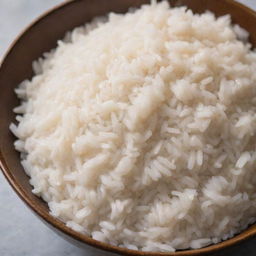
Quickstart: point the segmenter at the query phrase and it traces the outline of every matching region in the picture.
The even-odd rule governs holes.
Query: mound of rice
[[[173,251],[186,248],[198,248],[230,238],[255,221],[256,213],[256,177],[255,173],[256,155],[255,147],[256,117],[256,54],[246,42],[248,33],[238,26],[232,26],[229,15],[217,18],[211,13],[195,14],[185,8],[170,8],[167,2],[143,6],[134,12],[121,15],[111,13],[107,20],[97,20],[83,27],[76,28],[62,41],[58,41],[58,47],[33,64],[35,75],[31,81],[24,81],[15,91],[23,103],[16,109],[18,125],[11,124],[11,130],[18,138],[14,145],[21,153],[22,163],[33,187],[33,192],[48,202],[51,214],[62,220],[68,226],[93,238],[113,245],[146,251]]]

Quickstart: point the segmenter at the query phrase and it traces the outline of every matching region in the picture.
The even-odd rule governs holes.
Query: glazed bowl
[[[15,121],[15,115],[12,110],[18,104],[18,100],[14,92],[14,88],[23,80],[32,77],[32,61],[38,58],[44,53],[56,47],[57,40],[63,38],[66,32],[91,20],[95,17],[104,15],[110,12],[125,13],[130,7],[138,7],[143,4],[150,2],[147,0],[78,0],[74,1],[67,1],[44,14],[31,24],[14,42],[5,56],[0,67],[0,166],[6,178],[18,195],[32,211],[52,229],[66,239],[83,248],[90,246],[94,247],[94,250],[103,250],[103,256],[108,252],[121,255],[148,256],[152,255],[159,256],[161,255],[172,256],[212,255],[222,251],[222,253],[230,247],[240,246],[241,242],[256,237],[256,225],[252,225],[248,229],[232,238],[223,242],[200,249],[192,250],[184,250],[171,253],[146,252],[131,250],[114,246],[97,241],[85,235],[79,233],[69,228],[63,223],[49,214],[49,210],[46,203],[31,192],[32,187],[29,183],[29,178],[25,173],[20,163],[20,158],[19,153],[15,151],[13,144],[15,139],[9,130],[10,123]],[[200,13],[210,9],[217,16],[230,14],[233,22],[246,29],[250,34],[250,41],[255,48],[256,46],[256,13],[243,5],[231,0],[170,0],[171,6],[180,6],[185,5],[192,9],[195,13]]]

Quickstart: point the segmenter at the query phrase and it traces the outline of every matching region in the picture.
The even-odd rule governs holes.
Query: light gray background
[[[84,251],[73,246],[59,237],[49,229],[31,213],[16,195],[9,186],[0,172],[0,256],[87,256],[96,256],[92,251],[88,250]],[[0,59],[9,45],[17,34],[29,23],[36,17],[48,9],[63,1],[59,0],[0,0]],[[236,249],[225,255],[239,256],[241,255],[252,256],[256,255],[256,239],[239,247],[239,250]],[[243,3],[255,9],[256,9],[256,0],[239,0]],[[220,0],[211,0],[215,2]]]

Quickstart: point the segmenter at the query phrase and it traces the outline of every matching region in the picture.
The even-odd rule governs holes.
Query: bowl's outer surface
[[[12,110],[19,103],[14,93],[14,89],[22,80],[32,77],[32,61],[38,58],[44,53],[56,47],[57,40],[63,38],[65,32],[85,23],[90,21],[93,17],[104,15],[111,11],[124,13],[131,7],[137,7],[150,1],[144,0],[77,0],[67,2],[53,9],[42,16],[25,30],[17,39],[10,48],[3,61],[0,68],[0,165],[6,178],[23,201],[47,224],[55,231],[67,239],[81,247],[85,247],[90,245],[96,248],[121,254],[130,255],[181,255],[185,256],[192,255],[211,254],[222,249],[237,245],[240,242],[256,236],[256,225],[252,226],[245,231],[231,239],[221,243],[197,250],[188,250],[171,253],[149,253],[125,249],[113,246],[96,241],[84,235],[78,233],[66,227],[63,223],[49,215],[47,204],[39,198],[32,194],[29,179],[26,175],[20,163],[19,155],[13,147],[14,137],[9,130],[9,124],[15,120],[15,116]],[[186,5],[194,11],[200,13],[206,10],[210,10],[218,16],[226,14],[231,14],[233,22],[237,23],[250,32],[250,41],[256,47],[256,13],[248,8],[231,0],[170,0],[172,6],[177,6]]]

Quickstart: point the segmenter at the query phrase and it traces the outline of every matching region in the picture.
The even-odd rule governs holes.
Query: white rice
[[[134,12],[123,15],[110,14],[107,21],[95,21],[83,27],[76,28],[68,34],[66,39],[58,42],[58,47],[33,64],[35,75],[30,81],[26,80],[15,90],[23,103],[16,109],[18,125],[11,124],[11,130],[18,138],[14,145],[22,154],[22,165],[29,176],[34,193],[48,202],[51,214],[60,219],[73,229],[113,245],[146,251],[173,251],[186,248],[198,248],[230,238],[255,221],[256,213],[256,177],[255,173],[256,155],[255,147],[256,115],[256,55],[247,42],[248,33],[238,26],[233,27],[228,15],[216,19],[212,13],[194,14],[185,8],[170,9],[167,2],[143,6]]]

